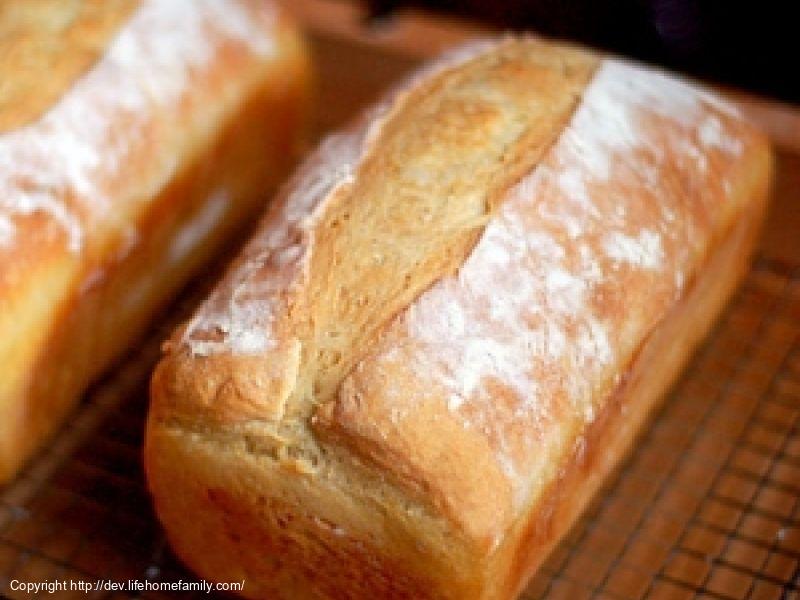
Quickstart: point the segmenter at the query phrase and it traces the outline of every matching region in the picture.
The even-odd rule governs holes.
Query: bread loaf
[[[346,598],[513,599],[580,513],[707,331],[746,268],[765,205],[770,169],[769,145],[733,107],[685,81],[580,49],[521,37],[470,44],[421,70],[352,127],[327,139],[297,173],[225,278],[188,323],[175,333],[154,376],[145,452],[148,479],[157,511],[179,556],[206,579],[245,581],[244,595],[253,598]]]
[[[306,110],[308,61],[296,29],[273,4],[256,0],[111,0],[103,3],[72,0],[16,1],[0,3],[0,364],[0,482],[7,480],[58,426],[90,382],[120,354],[160,307],[244,220],[262,208],[268,192],[289,170]]]

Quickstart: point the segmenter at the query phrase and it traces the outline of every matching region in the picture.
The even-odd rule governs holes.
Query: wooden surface
[[[638,445],[637,450],[547,562],[523,596],[525,600],[536,598],[776,598],[800,598],[800,150],[798,109],[740,95],[749,113],[767,130],[778,148],[772,213],[765,229],[759,260],[720,323]],[[185,318],[205,294],[226,261],[223,257],[203,278],[199,278],[135,349],[87,393],[83,405],[55,439],[12,485],[0,489],[0,594],[20,599],[34,597],[9,590],[10,581],[80,580],[94,584],[100,579],[122,582],[131,578],[154,583],[193,579],[172,555],[153,514],[144,484],[140,454],[149,375],[161,341],[176,323]],[[378,26],[365,26],[362,12],[344,0],[285,0],[308,28],[319,73],[318,136],[348,121],[392,82],[433,53],[486,32],[480,27],[410,11]],[[141,595],[74,592],[40,598],[129,598]],[[149,592],[146,598],[167,598],[173,595]]]

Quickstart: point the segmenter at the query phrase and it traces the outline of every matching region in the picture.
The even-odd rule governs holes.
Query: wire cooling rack
[[[524,600],[543,598],[610,598],[626,600],[643,598],[800,599],[800,268],[761,261],[754,267],[722,319],[627,460],[524,593]],[[147,378],[169,326],[164,326],[89,393],[80,410],[52,444],[12,485],[0,490],[0,591],[12,598],[32,597],[9,588],[10,580],[41,581],[58,579],[174,582],[193,578],[171,554],[152,512],[143,481],[140,452],[147,399]],[[65,592],[61,597],[136,597],[132,594]],[[185,315],[193,300],[188,298],[170,323]],[[163,595],[152,592],[141,596],[155,599]]]

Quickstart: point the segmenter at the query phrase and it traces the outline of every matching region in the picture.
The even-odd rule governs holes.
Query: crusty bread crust
[[[730,230],[720,236],[720,244],[692,282],[688,283],[686,294],[676,302],[635,354],[624,375],[591,424],[584,429],[571,451],[565,454],[557,477],[547,485],[533,509],[528,511],[512,526],[501,547],[492,558],[493,564],[489,568],[493,599],[515,597],[584,510],[610,474],[634,445],[636,438],[699,344],[707,334],[730,297],[747,272],[765,214],[768,179],[764,179],[753,186],[754,199]]]
[[[153,379],[145,458],[156,507],[180,556],[207,578],[246,577],[245,596],[283,598],[508,598],[517,592],[630,444],[631,439],[717,314],[746,266],[763,209],[770,168],[769,146],[731,107],[690,84],[611,59],[599,59],[576,49],[523,39],[507,39],[467,48],[413,78],[353,130],[328,140],[301,170],[240,259],[193,319],[173,337]]]
[[[533,172],[508,191],[506,199],[475,250],[455,276],[443,278],[386,327],[358,367],[343,381],[338,397],[322,406],[315,428],[320,436],[330,435],[417,488],[489,551],[558,473],[559,458],[571,449],[604,406],[637,350],[699,271],[720,237],[754,197],[752,167],[764,178],[766,152],[761,138],[726,108],[684,84],[613,61],[605,61],[583,94],[583,101],[564,133]]]
[[[75,71],[75,60],[61,60],[41,44],[57,12],[28,13],[26,36],[20,36],[14,49],[29,55],[44,54],[61,91],[24,119],[0,105],[0,112],[13,127],[0,134],[0,481],[7,480],[63,420],[88,384],[128,346],[165,302],[207,258],[264,203],[269,189],[278,183],[295,158],[308,104],[308,59],[294,25],[269,3],[252,0],[216,0],[163,2],[144,0],[121,7],[118,2],[92,4],[94,10],[78,10],[73,25],[95,41],[99,35],[105,46],[91,46],[96,58],[82,62],[84,72]],[[59,52],[70,54],[69,35],[64,34]],[[62,3],[58,9],[68,14],[72,3]],[[12,2],[0,15],[14,14]],[[102,31],[90,37],[90,25]]]
[[[100,59],[106,48],[139,4],[141,0],[106,0],[102,2],[88,2],[80,0],[38,0],[33,2],[11,1],[0,3],[0,70],[4,75],[3,84],[0,88],[0,133],[16,129],[39,119],[94,64]]]

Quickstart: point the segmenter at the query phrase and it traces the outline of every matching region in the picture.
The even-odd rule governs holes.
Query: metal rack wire
[[[729,309],[627,461],[554,553],[523,596],[524,600],[547,597],[576,599],[703,598],[733,599],[800,598],[800,269],[761,261],[753,269]],[[156,332],[106,380],[95,386],[78,413],[53,443],[12,486],[0,490],[0,591],[14,598],[31,597],[8,589],[10,580],[95,579],[173,581],[192,578],[171,554],[153,516],[144,485],[140,459],[143,420],[147,403],[147,378],[168,325]],[[170,322],[174,323],[195,302],[189,297]],[[74,597],[111,597],[111,593],[79,594]]]

